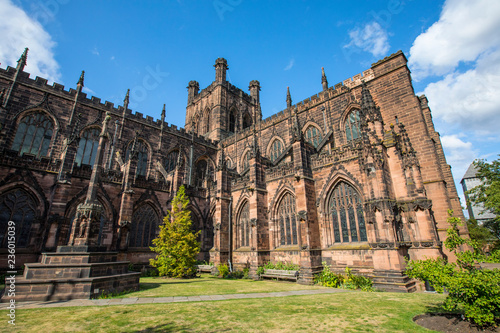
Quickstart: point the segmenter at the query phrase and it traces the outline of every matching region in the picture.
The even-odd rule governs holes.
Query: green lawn
[[[34,309],[17,309],[16,314],[16,329],[9,331],[26,332],[228,332],[430,332],[413,323],[412,319],[415,315],[429,311],[441,311],[439,304],[444,300],[444,296],[436,294],[404,294],[354,291],[356,292],[287,297],[218,301],[145,304],[110,306],[75,307]],[[265,292],[304,289],[317,289],[321,287],[271,281],[225,280],[204,276],[199,279],[187,280],[152,278],[142,278],[140,283],[148,289],[126,295],[120,297],[180,296],[238,293]],[[0,312],[0,318],[4,318],[1,331],[7,327],[6,310]]]
[[[201,278],[191,279],[168,279],[155,277],[143,278],[140,279],[140,291],[124,294],[116,298],[137,297],[151,297],[174,296],[214,295],[221,294],[250,293],[271,292],[298,290],[324,289],[324,287],[314,285],[312,286],[301,285],[293,282],[264,280],[262,281],[256,281],[248,279],[222,279],[206,274],[202,274]]]

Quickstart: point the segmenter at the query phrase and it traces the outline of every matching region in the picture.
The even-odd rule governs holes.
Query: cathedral
[[[286,97],[286,109],[262,120],[259,80],[249,81],[248,93],[226,81],[227,60],[219,57],[215,62],[215,80],[201,91],[197,80],[188,83],[186,115],[184,129],[165,122],[165,106],[158,120],[129,109],[129,92],[120,106],[84,94],[84,72],[73,89],[56,83],[50,85],[41,77],[32,78],[24,70],[28,56],[27,48],[15,67],[0,68],[0,254],[0,270],[7,271],[8,221],[16,223],[16,267],[40,261],[42,254],[56,251],[57,247],[78,244],[78,238],[93,232],[93,244],[114,252],[137,267],[145,267],[154,255],[149,248],[179,187],[185,185],[194,231],[200,231],[201,251],[198,258],[215,264],[228,263],[233,270],[248,268],[255,278],[257,268],[270,261],[294,263],[300,266],[299,283],[310,283],[324,262],[337,272],[350,267],[354,272],[372,277],[376,287],[386,290],[415,291],[415,283],[404,275],[405,259],[451,256],[441,244],[446,236],[448,209],[463,218],[450,168],[446,162],[439,135],[435,130],[426,96],[415,96],[406,56],[400,51],[375,63],[362,73],[330,87],[323,68],[317,94],[293,104],[289,88]],[[90,201],[98,210],[95,230],[86,231],[81,212]]]

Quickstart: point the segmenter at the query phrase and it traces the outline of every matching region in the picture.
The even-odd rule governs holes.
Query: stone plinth
[[[373,275],[373,286],[378,289],[385,291],[392,292],[400,292],[404,293],[415,292],[417,289],[415,280],[411,279],[407,276],[401,271],[385,270],[374,270]]]
[[[128,271],[129,261],[117,261],[118,252],[102,252],[103,248],[84,246],[59,246],[56,253],[43,253],[40,263],[25,264],[24,276],[16,279],[16,301],[36,301],[65,300],[81,298],[96,298],[104,293],[108,293],[139,290],[139,281],[140,273]],[[7,302],[11,299],[3,296],[1,302]],[[98,252],[92,252],[88,250],[102,250]]]

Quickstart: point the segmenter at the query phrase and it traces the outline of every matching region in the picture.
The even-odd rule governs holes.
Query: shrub
[[[500,270],[483,270],[477,265],[481,262],[500,262],[500,253],[497,251],[488,257],[483,254],[478,243],[473,240],[461,237],[457,226],[461,224],[461,220],[451,216],[453,212],[449,211],[448,222],[452,225],[447,231],[447,238],[444,243],[449,250],[454,252],[457,258],[457,263],[450,263],[441,258],[413,261],[409,261],[406,271],[407,276],[423,281],[428,280],[437,292],[443,292],[445,288],[448,293],[444,305],[445,310],[453,311],[462,306],[466,318],[481,326],[492,325],[500,318]],[[473,250],[459,251],[459,247],[469,245]]]
[[[219,274],[218,276],[223,278],[227,278],[228,277],[230,273],[229,268],[227,264],[221,264],[216,268],[218,268]]]
[[[271,262],[267,262],[264,266],[260,266],[262,267],[262,273],[264,273],[264,269],[268,269],[287,270],[299,270],[300,268],[300,266],[296,264],[283,262],[273,263]]]
[[[368,278],[361,275],[354,275],[348,266],[345,270],[346,274],[336,273],[331,271],[329,266],[324,262],[322,262],[323,268],[322,272],[314,277],[315,283],[326,287],[349,289],[353,290],[356,289],[360,289],[364,291],[373,291],[373,286],[372,280]]]

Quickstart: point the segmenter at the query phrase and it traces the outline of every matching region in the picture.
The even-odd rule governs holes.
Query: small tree
[[[476,241],[460,236],[458,226],[462,221],[458,218],[452,217],[450,210],[448,221],[451,225],[447,232],[447,237],[444,243],[449,250],[454,252],[457,258],[457,263],[450,263],[442,258],[413,261],[409,261],[406,271],[407,276],[424,281],[429,281],[438,292],[442,292],[446,289],[448,293],[444,305],[444,309],[453,310],[462,307],[466,318],[482,326],[489,325],[494,325],[496,320],[500,319],[500,269],[482,269],[478,267],[480,262],[500,262],[500,251],[496,251],[489,257],[485,256]],[[460,247],[466,243],[474,250],[459,251]]]
[[[500,158],[489,163],[483,160],[478,160],[474,161],[474,165],[477,171],[476,176],[481,180],[481,184],[468,191],[469,199],[472,203],[479,204],[483,204],[484,207],[491,212],[496,215],[495,218],[485,221],[483,225],[485,228],[489,229],[495,238],[496,242],[495,241],[496,248],[500,248]]]
[[[158,269],[160,276],[175,277],[191,277],[195,276],[197,271],[195,266],[196,262],[196,258],[200,250],[200,244],[196,239],[200,232],[193,233],[191,226],[192,222],[190,212],[187,208],[189,204],[189,200],[185,193],[185,187],[181,186],[172,202],[172,208],[164,219],[163,223],[160,227],[160,232],[158,237],[151,242],[156,246],[150,247],[152,251],[157,253],[156,257],[150,260],[150,264]]]

